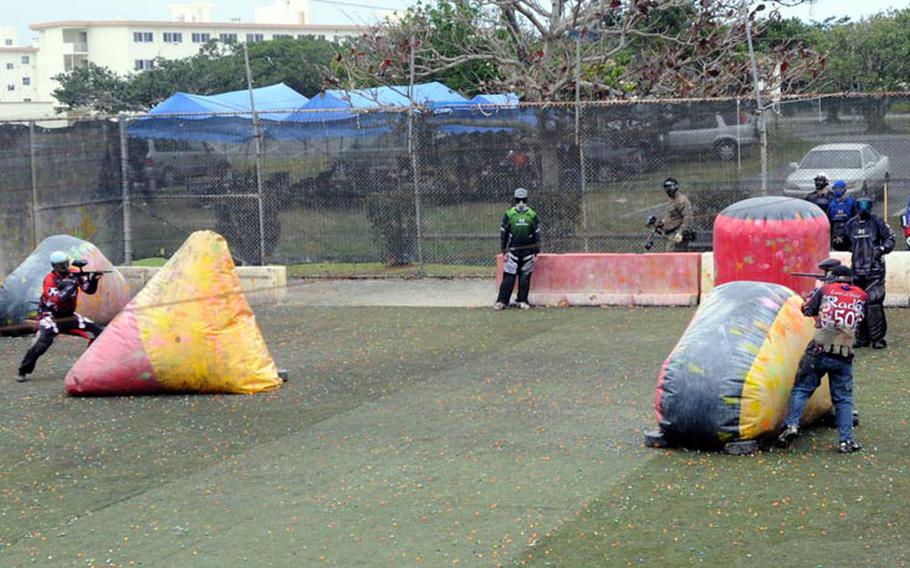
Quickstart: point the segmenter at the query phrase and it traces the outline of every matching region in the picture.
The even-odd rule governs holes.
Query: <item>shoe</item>
[[[887,342],[883,339],[875,341],[871,344],[871,345],[873,349],[883,349],[887,347]]]
[[[841,453],[850,453],[858,451],[862,449],[861,445],[853,440],[846,440],[839,443],[838,451]]]
[[[21,373],[16,377],[16,381],[21,383],[29,380],[27,376],[28,375],[22,374]]]
[[[495,311],[496,310],[502,310],[506,308],[506,304],[505,304],[501,302],[496,302],[493,307]]]
[[[520,309],[524,310],[528,310],[532,307],[526,302],[518,302],[517,305]]]
[[[866,341],[855,340],[852,346],[854,348],[861,348],[868,347],[870,342]]]
[[[791,444],[798,436],[798,427],[795,425],[786,425],[775,442],[776,447],[784,449],[788,448]]]

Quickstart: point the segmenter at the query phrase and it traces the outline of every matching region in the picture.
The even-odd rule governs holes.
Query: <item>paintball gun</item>
[[[652,215],[646,219],[646,227],[650,228],[650,232],[645,242],[644,246],[645,250],[649,250],[653,247],[655,236],[662,236],[663,223],[658,221],[656,216]]]
[[[833,258],[829,258],[819,263],[818,267],[824,272],[820,274],[815,273],[789,272],[788,274],[793,276],[810,277],[822,280],[827,281],[831,270],[842,264],[841,261]]]
[[[85,271],[84,268],[89,262],[81,258],[76,260],[72,261],[72,265],[79,269],[79,274],[88,277],[100,277],[100,275],[106,274],[112,272],[111,270],[101,271]]]

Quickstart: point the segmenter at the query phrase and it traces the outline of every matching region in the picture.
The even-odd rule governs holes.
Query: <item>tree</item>
[[[134,75],[120,76],[107,69],[93,64],[53,77],[61,85],[53,94],[67,109],[86,108],[105,113],[145,110],[178,91],[204,95],[243,89],[247,87],[242,44],[211,41],[202,47],[195,56],[178,60],[156,59],[154,68]],[[313,38],[298,39],[285,38],[264,42],[252,43],[248,45],[252,75],[256,87],[282,82],[306,96],[312,96],[321,90],[326,72],[336,53],[336,46],[330,42]]]
[[[53,79],[61,84],[52,94],[66,109],[89,108],[104,113],[115,113],[125,109],[125,93],[128,80],[106,68],[89,62],[86,67],[79,67],[70,72],[54,76]]]
[[[901,10],[885,12],[854,22],[843,22],[832,27],[825,37],[823,47],[827,50],[829,63],[826,73],[826,89],[835,92],[882,92],[905,90],[910,88],[910,8]],[[883,131],[888,129],[884,119],[890,105],[890,98],[884,95],[879,97],[865,97],[861,106],[869,131]]]
[[[738,95],[752,92],[750,62],[744,46],[745,18],[749,18],[755,39],[761,38],[770,25],[780,19],[776,11],[761,19],[764,3],[744,13],[742,0],[553,0],[545,4],[535,0],[436,0],[436,4],[418,4],[399,19],[387,19],[364,34],[338,62],[348,80],[358,87],[374,83],[406,83],[409,77],[413,37],[413,57],[416,78],[421,81],[456,73],[473,86],[467,92],[484,89],[517,92],[527,100],[559,100],[574,97],[576,48],[581,48],[581,87],[589,98],[609,98]],[[779,77],[784,91],[806,84],[820,64],[820,57],[795,38],[786,42],[767,42],[758,60],[762,78]]]

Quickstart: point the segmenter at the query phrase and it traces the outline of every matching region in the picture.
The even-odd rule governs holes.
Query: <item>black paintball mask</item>
[[[857,199],[856,205],[858,213],[861,219],[867,220],[871,217],[872,211],[872,198],[863,196]]]
[[[677,180],[673,178],[667,178],[663,183],[663,187],[668,197],[673,198],[678,193],[679,189],[679,185]]]
[[[816,190],[820,191],[828,185],[828,181],[826,177],[819,176],[814,178],[814,185]]]
[[[844,266],[842,265],[834,267],[831,271],[831,280],[835,282],[852,283],[853,281],[853,273],[850,267]]]

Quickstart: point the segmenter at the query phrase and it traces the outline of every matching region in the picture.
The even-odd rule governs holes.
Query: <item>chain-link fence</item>
[[[261,115],[189,115],[121,117],[0,124],[0,188],[4,201],[0,265],[7,271],[20,262],[43,237],[63,232],[94,241],[115,263],[168,255],[194,230],[209,228],[225,235],[238,262],[298,264],[319,262],[490,266],[499,248],[499,224],[515,187],[525,187],[544,224],[544,250],[551,252],[643,252],[645,217],[662,214],[668,202],[661,185],[668,175],[677,178],[696,209],[694,250],[710,250],[713,217],[730,203],[759,194],[805,196],[818,170],[847,183],[849,193],[874,195],[894,225],[910,193],[910,95],[786,99],[759,115],[752,100],[722,100],[444,107],[438,109],[269,113]]]

